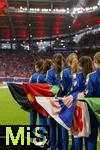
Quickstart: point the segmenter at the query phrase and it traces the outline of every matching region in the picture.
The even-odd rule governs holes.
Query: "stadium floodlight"
[[[64,40],[61,40],[61,42],[64,42]]]
[[[65,9],[61,9],[61,12],[66,12],[66,10]]]
[[[51,9],[48,9],[49,12],[51,12]]]
[[[32,35],[29,36],[32,37]]]
[[[23,9],[22,5],[21,7],[20,5],[20,9]]]
[[[99,0],[97,4],[99,7],[100,5],[100,0]]]
[[[93,6],[93,10],[97,9],[98,7],[97,6]]]
[[[40,10],[40,8],[37,8],[38,13]]]
[[[20,6],[20,8],[10,7],[7,8],[9,9],[5,11],[11,12],[15,12],[19,13],[17,12],[22,13],[40,13],[44,14],[42,13],[47,14],[65,14],[63,15],[70,14],[72,16],[85,13],[93,12],[99,9],[100,5],[100,0],[99,0],[96,5],[95,5],[91,7],[83,7],[78,5],[78,6],[71,9],[69,8],[65,8],[67,9],[63,8],[62,9],[56,8],[53,9],[49,8],[50,9],[44,8],[29,8],[29,9],[26,7],[24,7]]]

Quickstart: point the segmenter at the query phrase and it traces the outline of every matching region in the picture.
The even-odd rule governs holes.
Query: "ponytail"
[[[97,63],[98,66],[100,66],[100,52],[97,52],[94,57],[94,62]]]
[[[46,59],[43,64],[43,67],[41,71],[42,74],[45,73],[50,69],[51,69],[52,63],[51,59]]]
[[[74,59],[77,59],[78,61],[78,57],[76,53],[71,53],[66,59],[67,65],[70,66],[71,66]]]
[[[72,74],[76,74],[78,71],[79,67],[79,63],[77,58],[74,58],[71,65]]]
[[[86,78],[89,73],[92,72],[93,68],[92,70],[92,61],[91,57],[87,56],[82,56],[79,60],[81,68],[82,66],[82,71],[85,78]]]
[[[64,58],[63,60],[63,55],[60,53],[56,53],[58,54],[54,54],[53,59],[54,63],[54,67],[57,74],[60,74],[61,73],[64,62],[63,63]]]
[[[41,72],[41,71],[43,68],[43,62],[45,62],[41,59],[35,63],[35,65],[40,72]]]

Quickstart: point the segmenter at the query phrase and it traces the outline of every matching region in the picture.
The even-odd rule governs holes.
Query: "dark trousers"
[[[38,112],[36,110],[32,110],[34,111],[30,112],[30,125],[36,125],[37,115]],[[47,123],[47,118],[43,116],[43,115],[39,113],[39,125],[46,125]]]
[[[48,121],[49,126],[50,124],[50,150],[56,150],[56,140],[57,142],[56,135],[56,126],[58,126],[58,150],[68,150],[68,131],[63,127],[56,122],[53,118],[49,118]]]

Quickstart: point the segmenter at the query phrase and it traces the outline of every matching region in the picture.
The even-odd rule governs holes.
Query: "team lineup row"
[[[64,96],[72,95],[73,97],[77,97],[77,93],[81,93],[81,97],[100,97],[100,52],[96,53],[93,60],[88,56],[83,56],[79,58],[78,57],[75,53],[72,53],[65,59],[61,53],[54,54],[53,59],[40,60],[36,62],[35,67],[35,72],[30,79],[31,84],[32,83],[47,83],[52,86],[54,85],[58,85],[60,87],[61,91],[59,96],[63,97]],[[58,125],[58,149],[61,150],[67,150],[68,148],[68,141],[69,137],[68,132],[65,128],[59,125],[56,122],[52,117],[48,119],[39,113],[39,124],[42,125],[49,124],[50,126],[50,149],[52,150],[56,150],[56,126]],[[91,128],[91,134],[88,138],[84,138],[85,140],[85,144],[86,150],[96,150],[97,146],[97,142],[98,126],[98,122],[96,118],[90,108],[89,109]],[[82,150],[83,140],[83,138],[74,138],[72,135],[72,144],[71,149],[76,150]],[[36,124],[37,114],[36,110],[33,110],[30,114],[30,124],[32,125]]]

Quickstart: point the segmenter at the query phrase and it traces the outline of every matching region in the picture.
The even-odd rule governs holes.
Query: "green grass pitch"
[[[29,125],[29,113],[21,109],[20,107],[14,99],[13,101],[13,97],[11,95],[9,90],[7,89],[1,89],[0,87],[0,125]],[[98,149],[96,150],[100,150],[100,139],[98,142]],[[71,143],[71,138],[69,141],[69,146]]]
[[[29,113],[24,111],[24,109],[23,111],[14,99],[13,101],[13,97],[11,95],[9,90],[7,89],[0,89],[0,125],[9,125],[7,124],[12,125],[28,125],[29,123]]]

